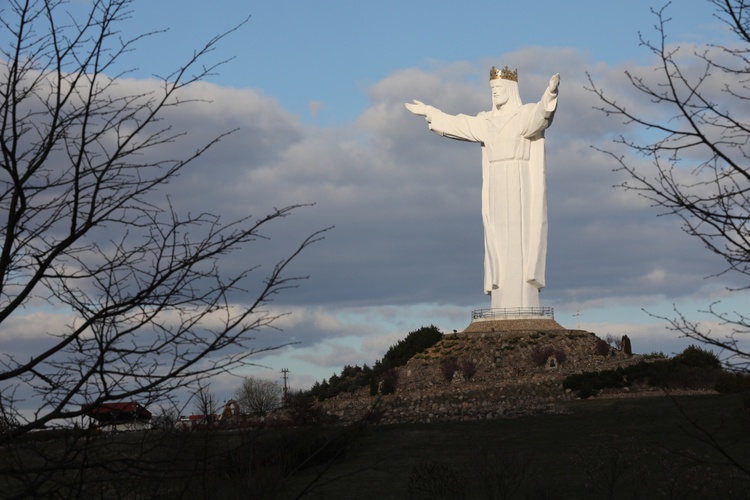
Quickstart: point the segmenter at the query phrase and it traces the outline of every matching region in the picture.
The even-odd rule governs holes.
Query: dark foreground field
[[[317,491],[321,498],[676,498],[750,498],[750,419],[742,405],[742,397],[724,396],[577,401],[567,405],[570,414],[540,416],[485,422],[392,426],[372,429],[348,455],[347,459],[328,471],[329,484],[321,484]],[[302,482],[309,481],[312,476],[309,472]]]
[[[17,443],[3,455],[5,469],[0,486],[0,494],[9,497],[49,496],[67,498],[286,498],[359,499],[414,498],[424,499],[581,498],[694,498],[709,499],[750,498],[750,417],[744,407],[742,395],[735,395],[586,400],[566,404],[567,413],[482,422],[463,422],[378,426],[368,425],[358,428],[325,427],[254,431],[237,431],[68,436],[49,440]]]

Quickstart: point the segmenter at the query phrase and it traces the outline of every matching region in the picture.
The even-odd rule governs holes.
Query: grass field
[[[382,426],[371,428],[342,461],[328,471],[310,497],[351,499],[388,498],[750,498],[750,419],[739,395],[668,398],[664,397],[576,401],[566,404],[567,414],[537,416],[495,421]],[[309,472],[298,479],[299,484],[312,481],[313,473]]]
[[[533,416],[491,421],[395,425],[369,425],[358,428],[326,427],[248,431],[95,435],[82,439],[60,438],[14,444],[2,456],[0,494],[4,497],[52,496],[63,498],[201,498],[442,499],[554,498],[559,499],[611,498],[657,498],[750,499],[750,417],[743,405],[743,395],[728,395],[585,400],[565,404],[566,414]]]

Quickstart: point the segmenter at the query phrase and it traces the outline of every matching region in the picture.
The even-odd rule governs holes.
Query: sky
[[[613,95],[646,108],[625,82],[625,70],[648,74],[656,61],[639,42],[639,32],[653,40],[657,0],[496,2],[468,0],[460,3],[417,1],[404,2],[196,0],[136,0],[122,36],[154,31],[121,60],[122,68],[131,70],[121,85],[152,84],[154,75],[165,76],[212,37],[234,28],[206,60],[224,63],[206,80],[185,90],[187,96],[202,100],[164,117],[189,133],[189,142],[201,143],[222,131],[239,129],[214,147],[166,189],[179,209],[214,211],[230,218],[249,213],[260,215],[280,206],[308,203],[269,231],[270,240],[250,247],[237,258],[267,263],[281,257],[314,230],[334,227],[295,261],[292,271],[310,277],[276,298],[272,307],[291,313],[279,320],[277,330],[258,333],[258,347],[295,343],[254,360],[258,365],[235,374],[280,380],[282,367],[288,369],[291,387],[303,389],[349,365],[371,364],[409,332],[433,323],[446,333],[466,328],[474,309],[490,307],[483,290],[480,150],[478,145],[447,140],[429,132],[424,120],[408,113],[402,104],[416,98],[450,113],[474,114],[490,107],[487,77],[491,65],[517,67],[523,102],[539,99],[551,75],[561,73],[559,105],[553,125],[546,133],[548,179],[549,237],[546,287],[541,294],[541,305],[555,308],[555,319],[565,327],[586,329],[602,336],[628,334],[635,352],[678,352],[691,343],[668,329],[662,316],[675,316],[673,308],[722,330],[699,312],[718,299],[726,310],[742,307],[748,297],[726,290],[743,284],[732,274],[709,278],[724,270],[724,262],[681,231],[678,218],[663,215],[636,194],[612,187],[625,180],[610,157],[596,150],[613,148],[612,140],[625,130],[621,123],[595,110],[597,96],[586,90],[587,75]],[[677,0],[669,7],[668,42],[686,46],[726,40],[727,35],[707,0]],[[240,384],[230,375],[219,377],[211,387],[222,398]],[[80,0],[71,3],[71,10],[89,4]]]

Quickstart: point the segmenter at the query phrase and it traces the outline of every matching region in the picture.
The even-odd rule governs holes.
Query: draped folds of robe
[[[539,307],[539,290],[545,286],[545,272],[547,248],[547,220],[544,130],[550,125],[557,103],[557,95],[546,92],[539,103],[511,107],[504,105],[498,110],[480,113],[476,116],[450,115],[430,106],[428,114],[431,130],[444,137],[480,143],[482,148],[483,185],[482,190],[482,213],[485,237],[484,286],[485,292],[492,295],[492,308],[518,308]]]

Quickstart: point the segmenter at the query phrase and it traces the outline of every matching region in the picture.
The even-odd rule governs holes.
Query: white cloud
[[[299,211],[268,228],[269,241],[259,241],[221,262],[233,269],[256,262],[264,266],[252,276],[248,294],[232,297],[238,302],[252,299],[252,280],[260,281],[264,271],[284,257],[303,237],[322,227],[337,226],[323,240],[304,252],[289,271],[311,277],[274,298],[274,310],[293,312],[276,323],[283,330],[273,338],[302,343],[284,354],[337,370],[346,363],[373,362],[395,341],[430,321],[447,331],[466,327],[471,309],[489,305],[482,292],[482,229],[480,215],[480,155],[478,146],[446,140],[428,131],[425,121],[408,113],[402,104],[416,98],[451,112],[476,113],[490,105],[482,62],[436,65],[428,70],[406,69],[390,74],[367,89],[370,104],[354,122],[328,128],[303,123],[273,99],[256,90],[227,88],[207,83],[189,87],[185,97],[199,101],[165,114],[165,123],[190,134],[160,153],[165,157],[180,156],[220,133],[239,127],[165,188],[179,210],[208,211],[234,218],[248,213],[258,216],[285,205],[316,202],[316,207]],[[555,68],[561,68],[560,109],[547,135],[550,236],[547,287],[541,300],[563,311],[620,304],[643,308],[656,300],[678,301],[704,292],[704,277],[722,270],[723,263],[681,232],[677,218],[657,218],[644,199],[611,187],[624,179],[612,159],[589,146],[607,147],[612,136],[622,131],[621,124],[592,109],[597,98],[587,90],[586,71],[621,101],[635,106],[634,91],[627,85],[621,68],[593,62],[586,55],[572,50],[533,47],[497,58],[518,66],[525,100],[540,95]],[[33,320],[4,329],[3,336],[32,336],[55,327],[56,316],[41,313]],[[153,86],[151,81],[124,80],[119,87],[123,92]],[[591,325],[608,331],[630,327]],[[722,276],[720,283],[735,284],[731,276]]]
[[[393,73],[369,87],[370,105],[353,124],[325,128],[303,124],[273,100],[256,91],[203,84],[190,87],[188,97],[201,100],[167,117],[190,134],[188,142],[203,143],[219,131],[240,127],[168,187],[183,209],[205,210],[237,216],[244,213],[262,214],[273,206],[314,202],[316,207],[301,212],[269,229],[270,242],[261,242],[237,257],[273,263],[295,241],[315,229],[335,225],[325,240],[305,252],[294,269],[312,277],[278,300],[304,307],[324,307],[330,312],[323,323],[319,310],[303,317],[319,331],[336,335],[341,326],[337,319],[347,307],[390,305],[405,307],[422,303],[472,304],[484,301],[481,291],[482,230],[479,212],[479,148],[475,145],[446,140],[429,132],[424,121],[406,112],[402,104],[417,98],[451,112],[476,112],[489,106],[483,64],[437,64],[428,70],[406,69]],[[525,99],[541,94],[549,78],[550,68],[562,68],[560,107],[547,137],[549,172],[550,239],[548,289],[543,293],[548,301],[558,302],[573,294],[581,301],[659,293],[676,298],[690,292],[692,282],[721,269],[721,262],[707,254],[700,244],[683,235],[675,218],[658,219],[644,198],[611,187],[624,179],[613,160],[590,146],[609,147],[609,138],[623,130],[620,123],[593,109],[597,97],[587,90],[586,71],[621,102],[636,105],[635,94],[623,74],[624,68],[590,62],[587,55],[572,50],[531,47],[499,58],[518,65]],[[649,275],[655,268],[662,269],[662,280],[647,279],[646,290],[635,277]]]

